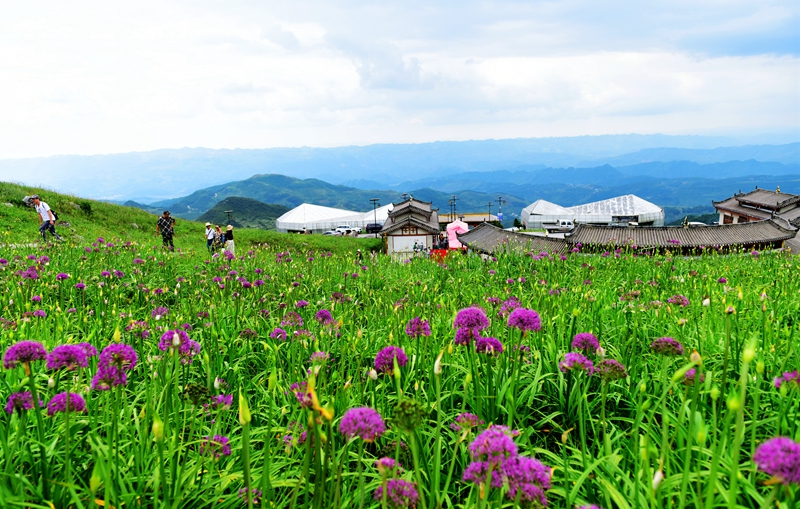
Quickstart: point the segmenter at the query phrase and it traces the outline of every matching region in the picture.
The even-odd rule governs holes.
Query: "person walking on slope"
[[[39,231],[44,242],[46,242],[46,234],[49,230],[55,238],[59,241],[63,239],[56,233],[55,226],[55,217],[52,211],[46,202],[43,202],[38,195],[33,195],[31,199],[33,203],[34,207],[38,214],[40,223]]]
[[[229,224],[226,229],[225,236],[226,243],[224,248],[233,255],[235,255],[235,247],[234,243],[233,226]]]
[[[215,236],[215,231],[210,222],[205,223],[206,230],[205,228],[205,236],[207,243],[207,248],[210,253],[212,253],[214,249],[214,245],[213,247]]]
[[[174,250],[173,240],[175,219],[171,217],[169,211],[165,210],[162,216],[157,220],[157,233],[161,234],[164,246],[171,250]]]

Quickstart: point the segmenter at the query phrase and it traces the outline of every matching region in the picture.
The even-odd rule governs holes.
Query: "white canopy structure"
[[[664,210],[660,207],[634,195],[630,194],[586,204],[569,207],[564,207],[541,199],[534,202],[522,210],[521,219],[527,229],[541,228],[543,224],[563,220],[570,220],[579,223],[606,225],[625,224],[632,222],[648,226],[664,226]]]
[[[304,228],[310,231],[319,233],[336,228],[341,225],[364,228],[368,224],[376,222],[383,225],[393,207],[393,203],[383,206],[374,211],[360,212],[321,206],[307,203],[303,203],[276,219],[276,231],[281,232],[301,232]]]

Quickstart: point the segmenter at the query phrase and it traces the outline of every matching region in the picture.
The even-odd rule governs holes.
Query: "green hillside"
[[[268,203],[280,204],[292,208],[305,202],[323,206],[361,211],[371,210],[370,198],[379,198],[381,204],[402,201],[401,191],[360,190],[350,187],[332,184],[316,179],[301,179],[275,174],[268,175],[257,175],[245,180],[228,183],[199,190],[188,196],[164,202],[155,202],[152,206],[169,206],[172,211],[182,217],[195,219],[224,199],[231,197],[245,197]],[[487,210],[489,200],[497,200],[497,195],[471,191],[458,192],[457,210],[464,212],[481,212]],[[421,200],[430,201],[443,212],[449,210],[448,202],[453,194],[425,188],[404,191]],[[526,200],[512,195],[503,195],[508,211],[518,211],[529,204]]]
[[[0,181],[0,245],[36,244],[41,241],[38,231],[38,215],[21,201],[26,195],[39,194],[59,216],[56,226],[58,232],[65,240],[65,246],[87,246],[99,237],[116,242],[131,242],[146,246],[161,245],[161,237],[156,232],[157,216],[136,208],[99,201],[85,199],[40,188],[29,187]],[[314,235],[289,235],[261,229],[244,228],[236,231],[236,241],[239,249],[247,249],[250,245],[266,243],[288,249],[342,252],[380,248],[380,240]],[[174,245],[185,252],[206,256],[203,223],[178,218],[175,227]]]
[[[283,205],[266,203],[249,198],[234,196],[226,198],[198,217],[197,221],[202,223],[209,222],[218,225],[225,225],[230,224],[238,228],[244,227],[271,230],[275,230],[275,220],[290,209]],[[228,214],[224,211],[232,211],[232,218],[228,221]]]

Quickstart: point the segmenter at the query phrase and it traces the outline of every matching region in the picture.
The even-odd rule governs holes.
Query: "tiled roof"
[[[562,239],[556,239],[522,234],[508,231],[487,223],[483,223],[467,232],[458,236],[458,240],[473,250],[486,253],[496,253],[507,249],[516,252],[525,252],[529,251],[538,252],[545,251],[559,254],[566,253],[571,247]]]
[[[794,238],[796,233],[771,220],[765,220],[746,223],[709,226],[669,227],[636,227],[620,228],[580,224],[565,240],[571,244],[580,243],[586,245],[616,246],[635,245],[643,248],[658,247],[674,247],[727,246],[737,245],[748,246],[772,243]]]
[[[440,234],[440,230],[438,220],[434,217],[430,222],[423,222],[408,215],[398,218],[389,218],[380,232],[380,234],[390,234],[407,226],[414,226],[427,232],[436,235]]]
[[[410,197],[404,201],[394,205],[392,212],[394,215],[401,214],[408,210],[412,208],[416,209],[421,212],[429,214],[432,210],[432,202],[423,202]]]
[[[732,212],[739,214],[763,219],[767,219],[771,217],[772,211],[760,210],[749,207],[742,206],[736,198],[733,197],[721,202],[712,202],[716,208]]]
[[[800,202],[800,195],[762,189],[757,189],[747,193],[738,193],[728,199],[717,202],[711,201],[715,206],[734,200],[738,202],[743,202],[763,206],[764,208],[777,209],[796,203]]]

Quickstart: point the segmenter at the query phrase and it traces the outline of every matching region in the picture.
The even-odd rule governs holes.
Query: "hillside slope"
[[[275,230],[275,220],[290,209],[283,205],[266,203],[253,199],[233,196],[224,199],[200,216],[197,221],[201,223],[210,222],[216,225],[225,225],[230,224],[238,228],[244,227]],[[227,211],[232,211],[232,217],[229,222]]]

